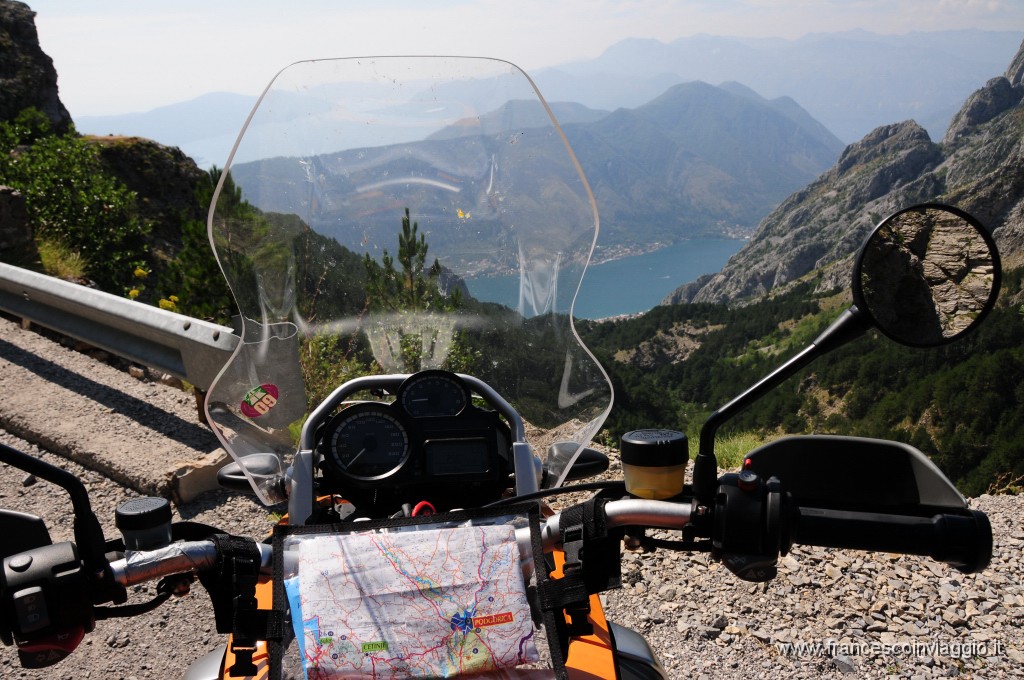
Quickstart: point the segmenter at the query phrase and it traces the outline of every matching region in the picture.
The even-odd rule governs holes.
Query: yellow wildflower
[[[140,290],[133,288],[128,293],[128,297],[132,299],[136,299],[140,294]]]
[[[173,311],[176,309],[176,304],[172,301],[167,299],[161,298],[158,303],[159,307],[166,310]]]
[[[140,266],[135,269],[133,273],[135,277],[142,279],[146,278],[148,276],[149,272],[144,269]]]
[[[170,295],[168,299],[173,303],[177,304],[180,300],[177,296],[173,295]]]

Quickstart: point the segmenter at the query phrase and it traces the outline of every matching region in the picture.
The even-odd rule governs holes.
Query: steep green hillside
[[[11,121],[0,121],[0,184],[15,188],[24,198],[26,212],[40,255],[37,265],[48,273],[91,282],[103,290],[204,318],[229,319],[233,305],[209,246],[202,216],[212,194],[213,180],[177,150],[134,138],[86,138],[70,132],[56,133],[45,114],[28,107]]]

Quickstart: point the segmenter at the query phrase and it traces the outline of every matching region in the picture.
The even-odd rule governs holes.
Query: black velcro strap
[[[256,588],[260,576],[261,560],[258,546],[253,540],[218,533],[210,538],[217,548],[217,561],[216,568],[199,577],[210,595],[214,610],[217,633],[231,633],[231,650],[235,657],[235,663],[228,671],[229,677],[243,677],[255,675],[258,670],[252,660],[258,641],[280,640],[286,632],[287,624],[282,611],[257,609]]]
[[[270,641],[282,639],[288,631],[288,623],[283,611],[277,610],[256,609],[248,612],[242,617],[236,617],[235,621],[236,635],[252,640]]]
[[[233,628],[235,596],[235,569],[234,556],[248,556],[255,565],[258,573],[259,557],[258,549],[252,540],[223,534],[217,534],[209,537],[216,547],[217,561],[213,569],[199,573],[199,580],[209,594],[214,611],[216,631],[222,634],[231,633]]]
[[[595,496],[577,507],[583,516],[578,516],[577,511],[573,508],[567,524],[564,511],[560,527],[569,527],[570,533],[577,534],[576,528],[572,524],[578,524],[582,534],[582,542],[572,547],[578,553],[574,557],[582,563],[585,559],[586,568],[582,570],[585,589],[589,595],[621,587],[621,563],[620,544],[624,530],[608,530],[606,514],[604,508],[609,499]],[[565,532],[563,528],[563,546],[565,539]],[[569,553],[567,549],[567,561],[569,560]]]
[[[574,575],[566,575],[561,578],[538,584],[537,590],[539,605],[542,610],[560,610],[570,606],[578,606],[588,601],[589,597],[581,577]]]

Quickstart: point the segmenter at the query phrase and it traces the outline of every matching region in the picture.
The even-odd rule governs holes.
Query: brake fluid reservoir
[[[159,497],[143,497],[130,500],[117,507],[115,511],[115,525],[120,531],[124,540],[125,548],[132,551],[156,549],[170,545],[172,538],[172,513],[170,504],[167,499]]]
[[[622,466],[626,489],[632,495],[648,499],[666,499],[680,494],[683,490],[685,471],[688,460],[688,441],[685,433],[664,429],[645,429],[628,432],[622,436],[620,446]]]

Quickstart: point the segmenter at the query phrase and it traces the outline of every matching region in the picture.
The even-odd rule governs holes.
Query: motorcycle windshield
[[[304,417],[335,387],[356,376],[374,373],[404,374],[432,367],[479,376],[507,399],[527,422],[528,441],[547,466],[546,486],[560,485],[573,460],[599,429],[611,407],[612,391],[607,375],[581,341],[572,322],[573,303],[599,231],[594,198],[559,125],[529,77],[516,66],[499,60],[457,57],[383,57],[307,61],[290,65],[275,77],[254,108],[219,179],[209,218],[209,237],[240,310],[242,342],[209,391],[206,402],[208,421],[235,460],[254,454],[278,462],[249,477],[260,499],[267,504],[283,501],[277,480],[290,463]]]

